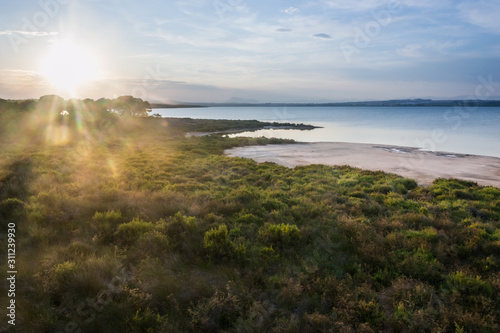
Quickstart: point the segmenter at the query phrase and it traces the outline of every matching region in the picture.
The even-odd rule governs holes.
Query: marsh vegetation
[[[278,143],[282,140],[258,138],[227,138],[219,135],[185,137],[187,131],[207,131],[206,122],[127,116],[108,112],[95,101],[76,101],[60,106],[51,102],[2,103],[0,114],[1,145],[0,176],[0,233],[5,235],[8,222],[17,224],[17,322],[11,332],[259,332],[498,332],[500,314],[500,189],[452,179],[438,179],[430,188],[419,187],[414,180],[380,172],[370,172],[345,166],[331,167],[315,165],[291,169],[270,163],[258,164],[249,159],[224,157],[223,150],[235,146]],[[236,123],[212,121],[210,131],[233,129]],[[1,236],[2,249],[6,249],[5,238]],[[0,304],[6,304],[3,291]]]

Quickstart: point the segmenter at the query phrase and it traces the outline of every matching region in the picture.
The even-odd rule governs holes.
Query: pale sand
[[[335,165],[347,165],[363,169],[375,171],[379,170],[400,175],[404,177],[415,179],[420,185],[430,185],[436,178],[456,178],[476,182],[480,185],[500,187],[500,158],[483,156],[421,151],[417,148],[401,147],[370,144],[344,143],[300,143],[298,144],[254,146],[236,148],[225,151],[226,155],[250,158],[258,162],[273,162],[284,166],[291,167],[314,164]]]

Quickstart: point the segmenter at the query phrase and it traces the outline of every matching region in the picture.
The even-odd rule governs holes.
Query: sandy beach
[[[500,187],[500,158],[483,156],[424,151],[415,148],[370,144],[344,143],[328,143],[305,143],[282,145],[275,145],[243,147],[226,150],[226,155],[250,158],[258,162],[273,162],[284,166],[291,167],[313,164],[338,165],[347,165],[373,171],[381,170],[417,180],[419,184],[426,186],[431,184],[436,178],[456,178],[476,182],[480,185]]]

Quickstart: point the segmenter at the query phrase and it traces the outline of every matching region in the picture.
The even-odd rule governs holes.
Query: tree
[[[47,95],[40,97],[36,107],[37,112],[44,118],[45,118],[48,124],[52,124],[56,121],[61,120],[61,112],[65,111],[67,106],[66,101],[62,97],[55,95]]]
[[[132,96],[121,96],[112,101],[113,109],[114,109],[121,114],[127,116],[134,116],[147,117],[149,112],[151,112],[151,108],[150,103],[139,98],[135,98]]]
[[[56,112],[60,112],[64,110],[66,106],[66,102],[65,101],[62,97],[55,95],[46,95],[39,98],[39,106],[47,110],[53,110]]]

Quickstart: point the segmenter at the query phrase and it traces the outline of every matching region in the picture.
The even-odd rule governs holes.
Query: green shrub
[[[42,226],[46,225],[48,222],[48,215],[46,207],[40,203],[34,202],[35,203],[30,203],[26,205],[27,213],[27,218],[30,223],[38,224]]]
[[[198,223],[196,217],[188,217],[179,212],[178,212],[172,217],[168,218],[166,222],[158,225],[157,228],[159,231],[166,234],[173,249],[178,250],[185,250],[188,248],[193,247],[193,241],[195,241],[194,237],[198,232]]]
[[[454,308],[449,314],[446,319],[451,320],[454,324],[456,332],[480,332],[489,333],[498,332],[498,328],[497,319],[493,316],[467,310],[458,309]]]
[[[362,323],[368,323],[371,328],[380,329],[382,328],[385,320],[385,316],[378,302],[371,300],[370,301],[360,300],[357,305],[355,311],[357,320]]]
[[[386,296],[392,301],[392,316],[390,319],[391,326],[397,331],[422,332],[431,332],[437,330],[442,324],[439,318],[444,315],[441,309],[441,302],[440,297],[434,288],[430,285],[417,280],[405,277],[401,277],[394,281]]]
[[[279,282],[279,294],[277,295],[277,299],[282,307],[290,310],[296,308],[301,299],[308,296],[304,293],[304,288],[302,285],[300,280],[292,277],[287,278],[285,277],[280,277]]]
[[[413,229],[421,229],[421,228],[430,226],[432,224],[432,220],[430,218],[423,214],[419,212],[409,212],[401,215],[400,220],[404,224],[404,228]]]
[[[225,290],[217,290],[210,298],[200,300],[197,305],[189,310],[189,313],[192,319],[191,324],[191,328],[199,332],[217,332],[226,331],[233,327],[240,316],[244,315],[244,303],[233,293],[228,285]]]
[[[403,232],[404,235],[410,238],[419,238],[428,241],[433,242],[437,241],[437,230],[431,227],[428,227],[422,230],[408,230]]]
[[[446,189],[464,189],[476,187],[479,185],[475,182],[463,180],[449,178],[451,179],[437,178],[433,183],[432,187],[440,187]]]
[[[401,261],[396,264],[401,273],[414,278],[423,280],[424,281],[437,282],[441,279],[442,266],[440,262],[432,255],[432,253],[422,247],[412,252],[401,252]]]
[[[16,198],[8,198],[0,202],[0,220],[3,222],[13,221],[14,220],[18,220],[22,213],[24,208],[24,202]],[[2,223],[3,225],[7,223]]]
[[[448,275],[446,279],[448,287],[452,290],[455,290],[466,295],[474,296],[475,295],[483,295],[489,297],[493,294],[492,288],[487,282],[482,280],[479,276],[470,276],[461,271],[454,272],[456,273]]]
[[[402,194],[398,193],[390,192],[385,198],[384,203],[391,208],[399,210],[399,212],[405,212],[409,211],[414,212],[419,212],[421,205],[420,203],[409,199],[405,199]]]
[[[74,240],[71,244],[67,246],[64,252],[64,258],[70,260],[75,260],[73,261],[81,260],[87,257],[91,256],[96,253],[96,249],[91,242],[89,243],[78,240]]]
[[[236,221],[241,223],[248,224],[260,224],[261,219],[258,217],[252,214],[248,213],[244,214],[242,214],[242,215],[238,217]]]
[[[111,211],[103,212],[96,212],[91,220],[91,224],[93,228],[95,233],[95,237],[101,242],[106,243],[111,242],[116,231],[118,226],[122,221],[122,215],[120,211],[115,211]]]
[[[170,243],[167,235],[164,234],[157,230],[151,230],[140,236],[136,244],[136,249],[138,256],[142,257],[146,256],[157,257],[161,257],[165,255],[170,249]]]
[[[274,211],[272,210],[279,211],[287,208],[287,205],[279,200],[274,198],[266,198],[262,203],[262,205],[266,211]]]
[[[399,178],[391,182],[392,188],[393,186],[393,191],[401,194],[405,194],[409,191],[414,189],[418,187],[418,185],[416,181],[412,179],[404,178]]]
[[[241,244],[237,245],[230,241],[228,234],[228,230],[226,224],[221,224],[218,228],[214,228],[204,233],[204,246],[208,252],[210,257],[216,261],[236,258],[244,256],[246,252],[245,246]]]
[[[259,231],[259,235],[267,242],[271,243],[279,247],[294,245],[299,241],[300,237],[300,232],[299,228],[295,225],[280,223],[282,224],[268,224]]]
[[[128,223],[121,224],[115,234],[116,239],[120,244],[125,245],[131,245],[135,243],[140,237],[151,231],[154,227],[153,223],[149,222],[145,222],[139,219],[135,219]]]
[[[301,332],[313,333],[328,332],[333,332],[332,330],[333,322],[329,316],[316,312],[311,314],[307,313],[304,315],[302,325]]]
[[[127,325],[129,329],[133,332],[140,332],[151,333],[160,331],[162,327],[167,320],[167,316],[160,316],[160,314],[153,311],[149,308],[147,308],[144,310],[140,309],[136,311],[135,315],[127,321]]]
[[[469,200],[474,200],[476,199],[476,195],[467,191],[455,189],[451,193],[451,195],[458,199]]]
[[[76,270],[77,267],[75,262],[66,261],[66,262],[59,264],[55,266],[53,271],[54,273],[54,278],[60,283],[64,283],[68,282],[71,277],[75,274]]]
[[[266,332],[270,330],[268,328],[271,316],[274,311],[271,304],[267,301],[255,301],[250,308],[245,314],[244,316],[240,316],[237,320],[235,326],[236,332],[247,333],[251,333]]]
[[[272,246],[269,247],[265,246],[261,248],[259,252],[261,257],[265,260],[273,260],[278,258],[280,256],[278,255],[277,255],[275,250],[274,250]]]

